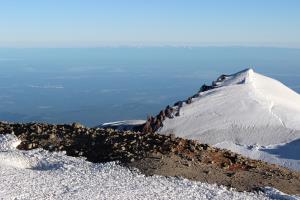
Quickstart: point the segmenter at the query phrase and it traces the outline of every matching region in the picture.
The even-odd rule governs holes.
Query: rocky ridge
[[[274,165],[270,165],[262,161],[252,160],[230,151],[212,147],[206,144],[202,144],[197,141],[179,138],[172,135],[162,135],[155,133],[146,133],[97,128],[87,128],[78,123],[74,123],[71,125],[59,125],[36,123],[19,124],[15,123],[0,122],[0,134],[14,134],[22,141],[17,148],[24,150],[39,148],[51,151],[65,151],[67,155],[76,157],[81,156],[92,162],[102,162],[117,161],[129,167],[138,168],[143,174],[150,175],[178,176],[194,180],[222,185],[235,188],[239,191],[252,191],[265,186],[271,186],[290,194],[300,194],[300,173],[291,171],[287,169]]]
[[[163,126],[163,121],[167,118],[173,118],[180,115],[180,108],[185,104],[191,104],[193,98],[196,98],[200,96],[202,92],[204,92],[212,89],[217,88],[219,83],[225,80],[225,79],[229,76],[224,74],[219,77],[218,77],[216,81],[213,81],[211,85],[205,85],[207,84],[202,85],[198,92],[192,96],[189,97],[185,100],[176,102],[172,107],[168,105],[165,109],[161,110],[156,116],[148,116],[146,121],[144,125],[135,127],[135,131],[136,130],[149,133],[150,132],[155,132],[160,128]]]

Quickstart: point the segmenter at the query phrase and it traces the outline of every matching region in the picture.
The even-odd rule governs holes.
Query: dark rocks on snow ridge
[[[163,125],[163,121],[167,118],[171,118],[180,116],[180,110],[184,103],[188,104],[192,104],[193,98],[197,98],[200,97],[200,93],[203,92],[213,89],[217,87],[217,82],[220,82],[225,80],[227,76],[228,75],[221,75],[217,80],[213,82],[210,86],[205,84],[201,86],[200,91],[187,99],[183,101],[179,101],[174,104],[174,107],[167,106],[165,109],[160,111],[159,114],[154,117],[148,118],[145,124],[144,124],[140,127],[134,130],[137,130],[135,131],[150,132],[155,132],[160,129]]]
[[[186,101],[187,104],[191,104],[192,102],[192,97],[189,97]]]
[[[157,117],[159,119],[162,121],[164,120],[166,116],[164,110],[161,110]]]
[[[165,111],[165,116],[168,118],[173,118],[173,108],[168,105],[165,109],[165,110],[164,113]]]
[[[210,90],[214,88],[213,86],[209,86],[205,84],[203,85],[202,85],[199,91],[200,92],[204,92]]]
[[[197,98],[201,96],[201,92],[205,92],[218,87],[218,82],[221,82],[225,80],[229,76],[223,74],[215,81],[212,82],[212,85],[205,85],[207,84],[202,85],[199,91],[195,94],[187,99],[183,101],[179,101],[174,104],[174,107],[167,106],[166,109],[160,111],[158,115],[154,117],[150,118],[147,119],[147,122],[140,127],[134,130],[137,130],[135,131],[150,132],[155,132],[160,129],[163,125],[163,121],[167,118],[171,118],[180,116],[180,110],[184,104],[190,104],[193,102],[193,98]]]
[[[178,107],[179,107],[179,108],[183,106],[183,102],[181,101],[179,101],[177,102],[173,105]]]
[[[180,110],[184,103],[189,104],[191,104],[193,98],[196,98],[200,96],[200,92],[203,92],[215,88],[212,86],[208,86],[204,84],[201,88],[199,92],[191,97],[184,101],[179,101],[174,104],[174,107],[170,107],[169,105],[163,110],[161,110],[157,116],[150,118],[147,119],[147,121],[139,130],[144,132],[146,131],[147,132],[152,131],[150,132],[155,132],[160,128],[163,126],[163,121],[167,118],[171,118],[176,117],[180,115]]]
[[[180,110],[185,102],[187,104],[192,104],[193,98],[197,98],[200,97],[200,93],[203,92],[216,88],[217,86],[216,82],[218,82],[225,80],[227,76],[226,75],[222,75],[216,80],[218,81],[214,82],[213,82],[211,86],[205,84],[201,86],[200,91],[187,99],[183,101],[179,101],[174,104],[174,107],[167,106],[165,109],[160,111],[159,114],[154,117],[148,118],[145,124],[144,124],[139,128],[134,130],[137,130],[135,131],[150,132],[155,132],[160,129],[163,125],[163,121],[167,118],[171,118],[180,116]]]
[[[221,82],[225,80],[228,76],[223,74],[219,77],[218,76],[217,82]]]
[[[147,132],[152,133],[153,131],[152,127],[151,126],[151,120],[148,119],[144,125],[142,131],[142,132],[147,133]]]
[[[156,132],[161,126],[162,128],[162,123],[165,119],[167,117],[166,115],[166,111],[168,116],[172,115],[169,113],[171,111],[169,110],[161,110],[157,116],[153,117],[152,116],[148,117],[146,122],[143,126],[141,130],[144,133],[151,133]]]

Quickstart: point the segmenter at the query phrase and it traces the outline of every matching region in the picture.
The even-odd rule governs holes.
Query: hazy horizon
[[[300,48],[300,29],[299,12],[300,2],[296,0],[264,0],[242,1],[230,0],[222,2],[217,0],[207,1],[192,0],[187,2],[175,0],[158,1],[160,0],[146,1],[132,0],[128,3],[121,0],[105,1],[92,0],[87,3],[81,0],[77,1],[65,0],[66,1],[51,0],[39,1],[35,0],[21,1],[1,1],[0,14],[0,47],[74,47],[127,46],[151,46],[155,45],[196,46],[210,45],[223,46],[264,46]]]
[[[91,49],[112,48],[137,48],[135,49],[144,48],[262,48],[283,49],[293,49],[297,50],[300,49],[300,47],[293,47],[279,46],[265,45],[267,46],[261,45],[262,46],[256,45],[153,45],[146,45],[132,44],[130,45],[108,45],[88,46],[71,46],[51,47],[38,47],[40,46],[32,47],[27,47],[29,46],[21,47],[0,47],[0,49]]]

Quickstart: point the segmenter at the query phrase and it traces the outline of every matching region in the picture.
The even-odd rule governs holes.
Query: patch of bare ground
[[[249,162],[249,165],[244,163],[235,163],[230,165],[224,164],[224,162],[220,160],[216,160],[212,157],[214,153],[210,153],[206,156],[207,161],[197,159],[198,154],[194,157],[186,158],[176,154],[170,154],[164,155],[157,153],[151,153],[142,159],[128,164],[128,166],[138,168],[143,173],[149,176],[153,175],[172,176],[176,176],[185,178],[196,181],[206,182],[212,184],[216,184],[234,188],[238,191],[256,191],[268,186],[276,188],[279,190],[289,194],[300,194],[300,177],[299,173],[290,171],[290,170],[274,165],[270,165],[260,161],[255,161],[244,158],[245,162]]]

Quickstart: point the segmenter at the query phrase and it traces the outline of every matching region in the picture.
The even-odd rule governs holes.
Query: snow
[[[270,197],[274,199],[289,200],[296,200],[300,198],[299,196],[291,195],[293,196],[287,195],[275,189],[270,187],[266,187],[264,190],[265,194],[266,194]]]
[[[28,151],[20,151],[15,148],[18,141],[14,135],[0,135],[0,195],[1,199],[100,199],[205,199],[226,199],[230,200],[245,199],[300,199],[300,197],[287,195],[273,188],[265,188],[265,193],[259,193],[237,192],[232,189],[227,189],[224,187],[197,182],[193,182],[185,179],[156,176],[146,177],[137,171],[132,171],[113,162],[102,164],[94,164],[86,161],[82,158],[75,158],[67,156],[62,152],[51,153],[40,149]]]
[[[114,125],[116,126],[125,125],[140,125],[146,122],[144,121],[146,120],[123,120],[125,121],[120,121],[105,123],[104,123],[100,126],[110,126]]]
[[[225,80],[218,80],[214,83],[218,86],[211,90],[199,93],[199,97],[193,98],[191,104],[185,104],[180,109],[180,115],[171,119],[167,119],[163,121],[163,126],[158,132],[164,134],[168,134],[173,133],[178,136],[192,139],[196,139],[204,143],[208,143],[223,148],[227,148],[250,157],[261,159],[282,165],[293,169],[300,170],[298,150],[300,148],[293,144],[300,139],[300,95],[287,87],[278,81],[254,72],[253,69],[247,69],[232,75],[226,76]],[[255,149],[248,148],[253,145],[259,147]],[[285,148],[278,149],[278,145],[285,146]],[[283,151],[289,151],[288,155]],[[281,150],[281,152],[276,151]]]
[[[215,145],[216,147],[228,149],[234,152],[237,152],[243,155],[253,159],[259,160],[263,160],[270,163],[275,164],[279,164],[282,166],[295,170],[299,170],[300,162],[300,143],[298,142],[297,141],[298,145],[290,144],[286,144],[280,145],[268,146],[248,145],[241,145],[226,141],[226,142],[219,143]]]
[[[121,130],[131,130],[136,126],[138,126],[143,124],[147,121],[143,120],[123,120],[125,121],[120,121],[104,123],[96,127],[103,128],[113,128]]]

